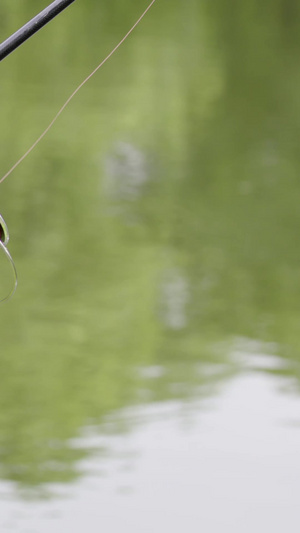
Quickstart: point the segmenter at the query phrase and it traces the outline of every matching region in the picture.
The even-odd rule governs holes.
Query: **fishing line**
[[[105,58],[78,86],[68,98],[62,106],[49,124],[41,134],[25,153],[20,157],[17,161],[9,170],[0,180],[0,184],[15,170],[34,149],[36,147],[49,131],[70,102],[79,91],[110,58],[118,49],[124,42],[134,30],[144,17],[150,9],[156,0],[152,0],[151,2],[142,14],[126,34],[114,48]],[[0,243],[6,254],[10,259],[14,268],[14,265],[9,253],[5,246],[0,242]],[[11,293],[9,297],[12,295]]]
[[[15,265],[11,255],[7,248],[7,247],[9,240],[9,234],[7,226],[2,216],[0,214],[0,246],[8,259],[10,263],[13,273],[14,278],[14,282],[13,286],[11,290],[4,298],[0,299],[0,303],[6,301],[12,297],[16,290],[17,289],[18,281],[17,273]]]
[[[14,283],[13,287],[9,293],[8,294],[8,295],[1,299],[0,298],[0,303],[1,303],[8,300],[13,296],[16,291],[18,283],[17,273],[16,269],[15,264],[10,253],[5,245],[0,240],[0,245],[11,265],[13,271],[14,279]]]

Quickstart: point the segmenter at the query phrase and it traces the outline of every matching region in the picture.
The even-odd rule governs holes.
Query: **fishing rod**
[[[0,61],[1,61],[17,48],[38,31],[54,18],[76,0],[56,0],[47,7],[3,42],[0,45]]]

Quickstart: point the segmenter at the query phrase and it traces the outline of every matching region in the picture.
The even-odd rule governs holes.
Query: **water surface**
[[[0,209],[11,231],[10,247],[19,271],[19,289],[14,299],[1,308],[0,378],[0,472],[4,531],[10,527],[44,533],[54,527],[49,517],[54,513],[56,531],[75,531],[93,515],[90,532],[104,525],[107,531],[118,531],[121,523],[132,530],[178,531],[204,521],[207,531],[233,530],[277,530],[297,528],[298,455],[300,272],[298,237],[300,77],[298,72],[300,12],[295,2],[247,1],[238,6],[222,0],[167,4],[158,0],[144,21],[121,49],[77,96],[42,143],[1,187]],[[76,85],[104,58],[146,7],[135,0],[126,3],[85,1],[74,5],[1,64],[0,102],[1,172],[5,172],[41,132]],[[40,2],[1,2],[0,32],[3,39],[41,8]],[[130,476],[116,472],[111,455],[116,442],[119,451],[130,449]],[[0,291],[6,292],[9,281],[2,256]]]

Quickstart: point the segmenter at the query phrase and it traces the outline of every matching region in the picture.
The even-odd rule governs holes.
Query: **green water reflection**
[[[232,354],[236,339],[256,339],[291,364],[283,372],[299,378],[300,250],[298,245],[299,211],[299,173],[300,82],[298,61],[300,49],[299,8],[295,1],[274,2],[176,1],[171,4],[158,0],[151,12],[114,58],[84,88],[38,148],[1,187],[0,209],[10,227],[12,252],[19,271],[19,291],[13,300],[1,307],[0,398],[0,477],[27,486],[75,479],[77,460],[89,452],[72,448],[68,443],[87,424],[100,424],[110,412],[125,406],[174,398],[188,400],[195,395],[213,393],[217,384],[239,370]],[[5,172],[41,132],[72,90],[128,30],[147,2],[86,1],[77,3],[1,64],[0,103],[1,173]],[[2,1],[0,9],[0,33],[4,38],[41,8],[39,1]]]

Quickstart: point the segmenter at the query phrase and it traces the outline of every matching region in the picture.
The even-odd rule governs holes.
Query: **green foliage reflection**
[[[214,2],[160,3],[104,70],[83,90],[37,150],[1,188],[1,205],[12,236],[11,248],[18,264],[20,287],[15,299],[1,309],[0,476],[27,486],[75,479],[77,462],[89,451],[72,447],[71,441],[87,423],[100,425],[110,412],[137,403],[182,399],[211,393],[214,385],[233,374],[237,366],[230,360],[234,339],[240,337],[275,343],[277,354],[297,363],[299,348],[299,253],[297,245],[299,159],[297,141],[299,114],[298,65],[299,31],[286,32],[286,24],[299,28],[298,10],[288,24],[281,10],[270,10],[271,3],[243,2],[230,11],[223,0]],[[90,2],[76,6],[1,65],[0,107],[1,167],[5,171],[39,134],[72,89],[126,32],[142,7],[136,2]],[[5,34],[31,16],[20,1],[14,8],[2,1],[1,32]]]

